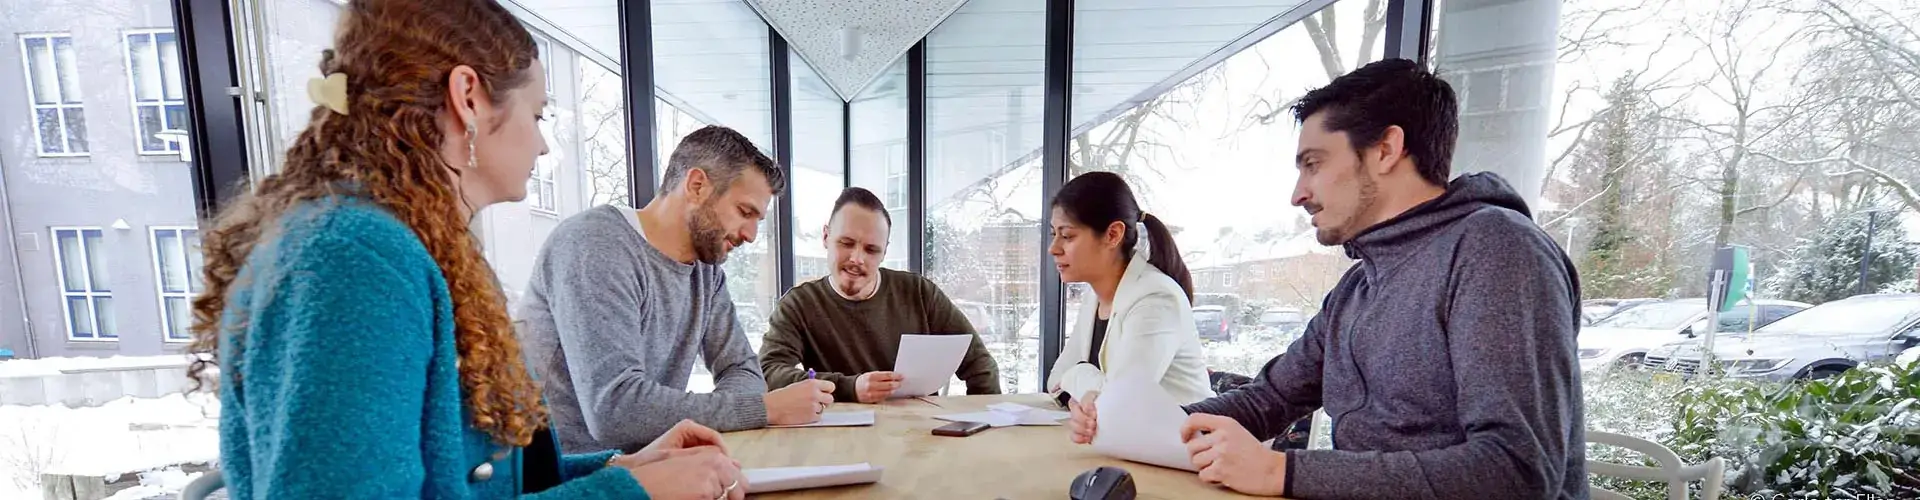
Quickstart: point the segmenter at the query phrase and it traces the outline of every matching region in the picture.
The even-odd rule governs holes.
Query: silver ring
[[[739,483],[738,479],[735,479],[732,483],[725,487],[723,491],[720,496],[715,499],[717,500],[725,500],[734,489],[736,489]]]

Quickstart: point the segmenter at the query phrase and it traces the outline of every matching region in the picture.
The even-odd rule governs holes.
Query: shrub
[[[1867,365],[1829,379],[1776,386],[1758,385],[1735,387],[1712,384],[1689,386],[1679,394],[1671,448],[1690,462],[1712,454],[1728,460],[1728,486],[1731,492],[1796,497],[1853,498],[1866,496],[1920,498],[1920,406],[1920,366]]]

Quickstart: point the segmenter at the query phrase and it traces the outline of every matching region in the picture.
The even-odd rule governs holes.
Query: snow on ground
[[[14,377],[59,375],[64,370],[84,370],[171,367],[187,366],[191,359],[184,355],[163,355],[161,356],[115,356],[103,358],[93,357],[58,357],[35,359],[19,359],[0,361],[0,377]]]
[[[108,475],[154,470],[181,463],[213,461],[218,456],[218,402],[211,394],[198,393],[192,395],[174,394],[154,399],[124,398],[93,408],[69,408],[62,406],[0,406],[0,498],[36,498],[40,495],[39,474]],[[161,487],[181,481],[164,473],[143,475],[142,483]]]
[[[165,469],[140,473],[140,484],[109,496],[104,500],[143,500],[153,498],[175,498],[192,481],[199,477],[204,473],[185,473],[177,467],[170,467]]]

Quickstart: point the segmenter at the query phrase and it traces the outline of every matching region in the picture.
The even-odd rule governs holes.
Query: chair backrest
[[[1621,478],[1668,483],[1668,500],[1689,500],[1688,484],[1696,480],[1702,481],[1701,491],[1703,500],[1717,500],[1722,492],[1724,484],[1724,459],[1714,457],[1701,464],[1687,465],[1670,449],[1657,443],[1629,436],[1599,431],[1588,430],[1586,434],[1588,442],[1625,448],[1645,455],[1657,463],[1659,467],[1650,467],[1591,461],[1587,463],[1588,473]],[[1624,500],[1630,498],[1598,487],[1589,487],[1593,499]]]
[[[210,470],[189,483],[181,492],[179,498],[181,500],[204,500],[214,492],[224,488],[225,482],[220,470]]]

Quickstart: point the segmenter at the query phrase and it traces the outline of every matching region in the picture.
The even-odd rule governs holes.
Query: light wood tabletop
[[[876,410],[876,425],[867,427],[831,427],[764,429],[729,433],[723,436],[730,451],[746,468],[843,465],[865,462],[886,469],[878,484],[763,494],[752,498],[780,499],[873,498],[896,499],[1067,499],[1070,482],[1082,472],[1104,465],[1123,467],[1132,474],[1141,499],[1250,498],[1201,482],[1194,473],[1108,458],[1085,446],[1071,443],[1065,426],[1026,426],[995,428],[967,437],[933,436],[930,430],[948,423],[932,418],[936,415],[984,410],[989,404],[1011,402],[1051,408],[1044,395],[1020,395],[943,397],[895,400],[877,405],[836,403],[829,411]]]

